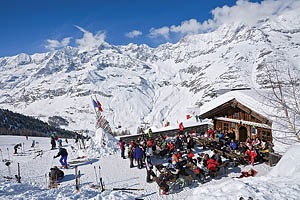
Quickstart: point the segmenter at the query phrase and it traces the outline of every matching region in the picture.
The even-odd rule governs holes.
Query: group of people
[[[253,166],[256,161],[259,162],[265,162],[264,158],[266,157],[269,152],[273,152],[273,145],[267,141],[261,140],[257,137],[256,137],[252,139],[248,137],[245,142],[239,142],[235,140],[235,133],[232,131],[229,132],[225,131],[218,130],[212,131],[214,130],[210,129],[208,131],[202,134],[201,135],[202,138],[211,138],[212,140],[210,148],[220,150],[224,152],[234,152],[241,155],[245,155],[248,162],[249,161]]]
[[[160,185],[164,190],[165,194],[168,190],[168,186],[164,183],[173,178],[177,178],[181,175],[185,176],[190,174],[190,166],[194,167],[193,173],[202,181],[210,177],[214,177],[219,169],[230,162],[230,159],[224,163],[221,156],[217,150],[221,150],[223,152],[234,152],[243,155],[250,164],[254,165],[254,162],[263,159],[262,153],[272,152],[272,144],[265,141],[261,141],[258,137],[252,139],[249,137],[246,142],[237,142],[235,139],[235,133],[211,129],[204,133],[200,134],[200,138],[205,137],[212,141],[210,148],[212,151],[211,155],[202,153],[198,154],[194,153],[195,139],[191,134],[185,133],[184,135],[181,129],[175,138],[170,139],[166,136],[161,135],[154,137],[150,128],[148,135],[144,134],[135,141],[131,141],[128,147],[127,155],[130,161],[130,168],[134,167],[134,159],[137,163],[137,166],[140,170],[145,165],[147,172],[146,181],[151,182],[152,181],[150,177],[155,175],[152,170],[153,169],[152,158],[153,154],[159,158],[168,158],[168,165],[163,168],[169,173],[161,173],[159,177]],[[125,141],[120,140],[121,157],[125,159]],[[252,171],[243,174],[243,177],[251,176],[256,173]]]

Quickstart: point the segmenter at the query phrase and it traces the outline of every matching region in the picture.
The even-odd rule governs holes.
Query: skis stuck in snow
[[[99,164],[99,173],[98,171],[99,175],[99,180],[97,174],[96,166],[94,166],[94,170],[96,179],[96,183],[98,184],[94,185],[95,184],[90,185],[91,188],[99,190],[101,192],[102,192],[106,189],[104,189],[104,185],[101,175],[101,168]]]

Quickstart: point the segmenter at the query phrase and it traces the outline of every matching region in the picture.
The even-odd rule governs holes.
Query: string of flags
[[[111,134],[112,132],[111,128],[108,121],[105,119],[104,115],[101,115],[101,114],[103,111],[102,106],[100,102],[95,95],[95,101],[91,96],[91,98],[96,115],[97,121],[96,125],[96,129],[101,128],[105,130],[103,131],[107,131],[106,132]]]

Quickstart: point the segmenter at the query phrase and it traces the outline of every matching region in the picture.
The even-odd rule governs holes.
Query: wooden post
[[[17,182],[20,183],[21,183],[20,178],[21,180],[20,173],[20,166],[18,162],[18,173]]]
[[[79,188],[78,177],[78,169],[76,165],[75,167],[75,184],[76,182],[75,188],[75,192],[79,192]]]

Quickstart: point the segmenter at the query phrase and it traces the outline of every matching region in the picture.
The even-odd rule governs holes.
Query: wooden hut
[[[252,138],[257,136],[263,140],[272,142],[272,121],[270,120],[262,114],[257,112],[240,102],[236,98],[232,98],[232,99],[226,102],[211,108],[210,110],[206,111],[199,116],[202,118],[206,118],[213,119],[214,129],[220,129],[226,131],[234,131],[237,141],[246,141],[248,136]],[[217,98],[223,98],[221,96]]]

